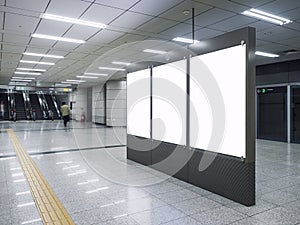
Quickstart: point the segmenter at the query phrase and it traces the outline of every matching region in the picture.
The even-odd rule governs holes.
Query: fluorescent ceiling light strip
[[[255,54],[261,56],[269,57],[274,58],[279,57],[279,55],[270,53],[263,52],[257,51],[256,50]]]
[[[16,85],[20,86],[24,86],[28,84],[29,83],[19,82],[13,81],[8,84],[14,86]]]
[[[76,76],[77,78],[81,78],[94,79],[98,79],[98,77],[88,76]]]
[[[51,58],[64,58],[64,56],[53,55],[45,54],[34,53],[28,52],[24,52],[23,55],[34,56],[44,57]]]
[[[36,78],[30,77],[12,77],[12,79],[27,79],[34,80]]]
[[[97,73],[90,73],[86,72],[85,74],[84,72],[84,75],[88,75],[99,76],[106,76],[109,74]]]
[[[268,13],[263,11],[252,8],[251,10],[250,8],[250,11],[256,13],[270,17],[281,21],[285,24],[293,22],[291,20],[281,17],[277,16],[273,14]]]
[[[126,71],[126,69],[121,68],[107,67],[98,67],[98,69],[105,70],[119,71]]]
[[[121,65],[129,66],[131,63],[125,62],[113,61],[112,64]]]
[[[63,87],[68,87],[72,85],[70,84],[62,84],[58,83],[60,84],[51,85],[54,87],[58,86]]]
[[[83,40],[68,38],[61,37],[48,35],[40,34],[32,34],[32,37],[37,38],[48,39],[50,40],[61,41],[75,43],[77,43],[82,44],[86,42]]]
[[[18,74],[31,75],[41,75],[41,73],[29,72],[21,72],[17,71],[15,72],[14,73],[14,74]]]
[[[72,82],[85,82],[87,81],[79,80],[73,80],[69,79],[65,81]]]
[[[40,69],[26,68],[16,68],[16,70],[30,71],[35,71],[44,72],[47,70],[45,69]]]
[[[24,82],[31,82],[33,80],[20,79],[11,79],[11,81]]]
[[[73,82],[61,81],[62,84],[80,84],[77,82]]]
[[[106,28],[106,25],[102,23],[95,22],[84,20],[74,18],[59,16],[57,15],[44,13],[41,17],[45,19],[48,19],[58,21],[65,22],[69,23],[82,25],[94,27],[99,28]]]
[[[47,62],[34,61],[24,60],[20,60],[21,63],[27,63],[34,64],[49,65],[55,65],[55,63]]]
[[[164,54],[167,52],[165,51],[151,49],[146,49],[142,51],[144,52],[158,54]]]
[[[173,41],[181,42],[191,44],[199,43],[199,41],[197,40],[187,39],[189,38],[175,37],[177,38],[173,38]]]
[[[283,25],[283,22],[276,19],[271,18],[263,15],[257,14],[253,12],[248,11],[244,11],[243,14],[249,16],[257,18],[271,22],[276,24]]]

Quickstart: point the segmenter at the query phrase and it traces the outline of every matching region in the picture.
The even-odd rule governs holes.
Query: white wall
[[[73,103],[73,108],[71,112],[73,121],[74,120],[80,120],[82,112],[84,112],[86,115],[87,105],[87,89],[85,88],[78,88],[77,91],[73,92],[70,97],[70,101],[74,102]]]
[[[109,126],[126,126],[126,120],[127,122],[126,115],[126,81],[108,81],[106,84],[106,125]]]
[[[92,89],[92,122],[97,123],[105,124],[106,123],[105,116],[105,86],[103,85],[99,86],[94,86]]]

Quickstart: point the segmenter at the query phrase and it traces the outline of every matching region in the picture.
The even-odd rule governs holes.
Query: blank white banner
[[[150,69],[145,69],[147,70],[143,70],[127,74],[127,133],[129,134],[147,138],[150,138]]]
[[[191,146],[197,148],[225,154],[240,157],[246,157],[246,45],[237,46],[214,52],[191,58],[190,65],[190,99],[191,108],[195,108],[190,112],[191,134]],[[213,130],[218,131],[217,127],[222,123],[216,124],[216,121],[220,121],[224,116],[225,132],[219,148],[211,141],[214,136]],[[217,108],[222,108],[223,105],[224,112],[212,112]],[[215,108],[213,103],[220,102]],[[219,118],[213,118],[213,115],[219,115]],[[222,96],[220,99],[219,92]],[[217,93],[214,96],[213,92]]]
[[[153,104],[152,108],[153,116],[153,130],[152,135],[153,139],[176,144],[186,145],[186,84],[187,77],[186,72],[186,60],[182,60],[176,62],[164,65],[158,66],[153,68],[152,78],[153,78]]]

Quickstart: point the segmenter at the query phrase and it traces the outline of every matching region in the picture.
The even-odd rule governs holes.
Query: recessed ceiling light
[[[188,15],[190,14],[190,10],[183,10],[183,14],[187,16]]]
[[[101,76],[106,76],[109,74],[97,73],[90,73],[86,72],[88,73],[84,73],[84,75],[88,75]]]
[[[32,37],[46,39],[60,41],[75,43],[77,43],[82,44],[86,42],[83,40],[68,38],[61,37],[55,36],[46,35],[42,34],[32,34]]]
[[[34,64],[49,65],[55,65],[55,63],[47,62],[33,61],[24,60],[20,60],[21,63],[27,63]]]
[[[289,23],[293,22],[292,21],[288,19],[271,14],[260,10],[254,9],[252,7],[252,9],[244,11],[242,14],[253,17],[267,21],[273,23],[281,25]]]
[[[274,58],[279,57],[279,55],[270,53],[263,52],[257,51],[256,50],[255,54],[261,56],[270,57]]]
[[[116,61],[112,62],[112,64],[121,65],[129,66],[131,63],[125,62],[121,62]]]
[[[76,76],[77,78],[81,78],[94,79],[98,79],[98,77],[92,76]]]
[[[15,72],[14,73],[14,74],[18,74],[31,75],[41,75],[41,73],[29,72],[21,72],[17,71]]]
[[[95,22],[84,20],[74,18],[59,16],[57,15],[44,13],[44,14],[41,15],[42,18],[47,19],[58,21],[65,22],[69,23],[82,25],[94,27],[101,28],[106,28],[106,25],[102,23]]]
[[[33,53],[29,52],[25,52],[23,53],[24,55],[33,56],[45,57],[50,58],[64,58],[64,56],[53,55],[45,54]]]
[[[106,70],[119,71],[126,71],[126,69],[121,68],[107,67],[98,67],[98,69]]]
[[[158,54],[164,54],[167,52],[165,51],[151,49],[146,49],[142,51],[144,52]]]
[[[45,69],[40,69],[26,68],[16,68],[17,70],[30,71],[37,71],[44,72],[47,70]]]
[[[181,42],[191,44],[195,44],[200,42],[197,40],[187,39],[189,38],[175,37],[177,38],[173,38],[173,41]]]

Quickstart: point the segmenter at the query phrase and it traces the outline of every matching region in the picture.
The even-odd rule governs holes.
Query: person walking
[[[49,120],[52,120],[53,122],[54,118],[52,110],[49,110],[48,113],[49,116]]]
[[[1,119],[4,119],[5,107],[3,101],[1,101],[0,105],[0,109]]]
[[[68,105],[67,106],[66,102],[62,102],[61,111],[62,116],[64,121],[64,127],[68,126],[67,125],[67,123],[70,119],[69,115],[70,113],[70,109]]]

